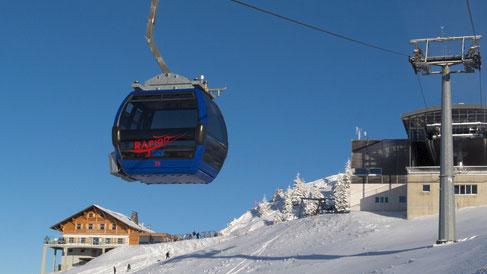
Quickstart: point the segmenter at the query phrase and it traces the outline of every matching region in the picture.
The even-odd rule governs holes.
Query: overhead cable
[[[279,14],[275,12],[261,8],[251,4],[238,0],[230,0],[230,1],[262,13],[267,14],[286,21],[323,33],[354,43],[371,48],[399,56],[404,56],[408,57],[408,55],[394,50],[389,49],[373,44],[366,42],[347,36],[334,32],[330,31],[318,26],[307,23],[285,16]]]
[[[419,86],[422,97],[425,107],[426,108],[428,108],[428,106],[425,98],[423,86],[420,78],[418,74],[416,74],[417,81]]]
[[[476,33],[475,26],[471,10],[470,0],[466,0],[466,4],[469,18],[472,30],[474,36],[476,36]],[[483,95],[482,82],[482,78],[481,69],[479,69],[479,89],[480,101],[480,105],[483,106]]]

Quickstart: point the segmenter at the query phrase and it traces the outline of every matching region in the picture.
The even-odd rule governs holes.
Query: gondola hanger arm
[[[156,46],[155,42],[153,38],[153,31],[155,23],[155,19],[156,17],[159,0],[151,0],[151,5],[147,23],[146,40],[148,45],[151,52],[155,58],[163,73],[169,75],[170,71],[168,67]]]

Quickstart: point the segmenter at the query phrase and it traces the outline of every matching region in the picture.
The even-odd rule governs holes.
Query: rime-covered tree
[[[308,188],[303,179],[301,178],[299,172],[294,180],[294,183],[291,190],[291,199],[293,206],[299,206],[302,198],[307,196]]]
[[[284,199],[284,204],[281,212],[283,213],[285,220],[291,220],[296,218],[295,211],[294,213],[294,208],[292,200],[293,191],[291,188],[287,188],[289,189],[285,192]]]
[[[346,164],[345,168],[345,172],[341,175],[335,185],[333,191],[333,195],[337,212],[343,213],[346,212],[350,212],[350,191],[351,175],[352,173],[350,159]]]
[[[315,215],[318,213],[319,205],[319,200],[307,200],[305,199],[303,202],[302,207],[303,205],[302,212],[303,216],[310,216]],[[313,199],[324,198],[324,196],[321,191],[317,187],[313,186],[309,186],[307,190],[306,198],[313,198]]]
[[[257,214],[260,217],[269,215],[270,209],[271,209],[271,205],[267,200],[265,196],[264,196],[261,202],[258,204],[256,208]]]
[[[282,211],[284,207],[285,193],[284,189],[278,188],[274,194],[271,201],[271,207],[273,210]]]

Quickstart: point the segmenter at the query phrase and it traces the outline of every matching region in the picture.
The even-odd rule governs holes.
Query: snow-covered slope
[[[277,190],[270,201],[263,200],[252,209],[246,212],[241,216],[230,222],[226,228],[220,231],[222,235],[240,235],[245,234],[261,227],[295,219],[301,217],[307,212],[303,212],[300,203],[301,197],[316,198],[322,198],[327,195],[331,195],[332,190],[336,183],[343,174],[334,175],[307,183],[297,175],[294,181],[294,185],[286,190],[280,189]],[[311,203],[317,204],[313,200]]]
[[[132,273],[316,273],[487,273],[487,207],[460,209],[457,217],[459,238],[467,240],[450,245],[434,247],[433,244],[437,236],[437,216],[431,216],[408,221],[398,216],[388,216],[364,212],[355,212],[348,214],[328,214],[294,220],[261,227],[236,235],[231,235],[210,239],[192,240],[147,246],[122,247],[111,251],[84,266],[72,270],[67,273],[113,273],[113,266],[117,266],[117,273],[124,273],[128,262],[132,267]],[[166,261],[163,254],[169,250],[173,256]],[[244,214],[239,223],[243,225]]]

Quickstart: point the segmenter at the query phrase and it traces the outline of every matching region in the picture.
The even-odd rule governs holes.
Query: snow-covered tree
[[[271,201],[271,207],[273,210],[282,211],[284,207],[285,193],[283,189],[279,188],[278,188],[274,194]]]
[[[301,178],[299,172],[294,180],[293,188],[292,186],[291,191],[291,199],[293,206],[299,206],[303,197],[306,197],[307,192],[307,187],[303,179]]]
[[[303,208],[302,207],[302,212],[303,216],[310,216],[315,215],[318,213],[320,204],[318,200],[307,200],[305,199],[302,204]],[[306,198],[311,198],[315,199],[324,198],[324,196],[318,187],[312,186],[307,188],[307,193]]]
[[[342,213],[346,212],[350,212],[350,190],[351,178],[352,172],[350,159],[346,164],[345,168],[345,172],[341,175],[335,185],[333,191],[333,195],[335,203],[335,207],[337,211]]]
[[[284,218],[287,220],[291,220],[296,218],[296,213],[295,215],[294,208],[292,198],[293,191],[291,188],[287,188],[289,189],[285,192],[284,199],[284,205],[281,212],[284,214]]]
[[[264,196],[261,202],[257,205],[256,210],[258,216],[260,217],[269,215],[271,209],[271,205],[267,200],[265,196]]]

